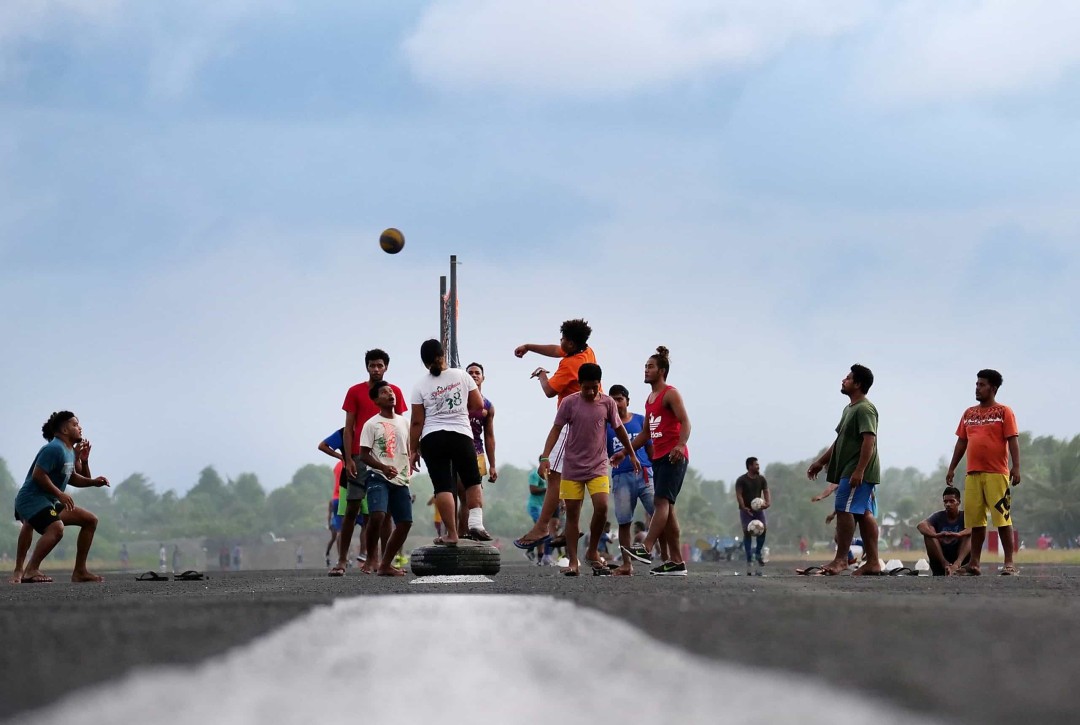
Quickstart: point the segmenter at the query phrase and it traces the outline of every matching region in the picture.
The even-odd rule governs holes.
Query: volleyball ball
[[[395,228],[388,228],[381,233],[379,240],[380,246],[384,252],[391,254],[397,254],[403,249],[405,241],[402,232]]]

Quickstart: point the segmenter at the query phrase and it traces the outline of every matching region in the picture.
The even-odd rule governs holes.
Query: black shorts
[[[466,489],[480,484],[481,480],[473,438],[458,432],[441,430],[432,432],[422,438],[420,445],[421,453],[431,479],[435,493],[452,493],[456,490],[455,473],[459,478]]]
[[[44,534],[48,527],[59,520],[60,513],[63,509],[63,504],[57,503],[51,507],[45,508],[26,519],[25,523],[30,524],[33,529],[39,534]]]

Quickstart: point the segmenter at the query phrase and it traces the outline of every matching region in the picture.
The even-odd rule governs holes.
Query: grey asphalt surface
[[[0,585],[0,719],[24,712],[61,693],[96,685],[147,665],[195,663],[262,635],[310,609],[339,597],[461,592],[548,595],[564,598],[622,619],[665,642],[709,658],[801,673],[959,723],[1076,722],[1080,711],[1080,688],[1072,687],[1080,637],[1080,567],[1025,566],[1021,577],[943,578],[903,577],[799,577],[785,564],[771,563],[764,578],[733,575],[739,569],[726,564],[695,564],[688,578],[650,577],[642,565],[633,579],[585,576],[575,579],[531,565],[514,551],[504,552],[503,569],[492,584],[410,585],[408,580],[362,576],[351,570],[345,578],[329,579],[323,570],[212,573],[208,582],[135,583],[133,574],[112,574],[103,585]]]

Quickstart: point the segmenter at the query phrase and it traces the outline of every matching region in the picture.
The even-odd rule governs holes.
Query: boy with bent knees
[[[599,562],[597,548],[607,517],[609,486],[605,422],[613,428],[620,443],[627,450],[634,450],[620,417],[615,402],[601,391],[601,368],[594,363],[584,363],[578,370],[579,391],[565,398],[560,406],[540,459],[538,474],[546,478],[550,467],[549,457],[559,438],[562,430],[566,428],[560,496],[567,503],[566,542],[569,565],[564,575],[579,576],[579,562],[577,556],[580,513],[587,490],[593,504],[589,544],[585,559],[598,573],[609,573],[608,568]],[[641,466],[636,457],[631,456],[633,470],[640,474]]]
[[[53,581],[39,570],[42,562],[64,536],[65,526],[77,525],[81,529],[78,537],[75,564],[72,574],[72,582],[100,582],[103,578],[90,572],[86,567],[87,556],[96,531],[97,519],[92,513],[77,507],[66,489],[69,484],[78,487],[98,487],[110,485],[105,477],[89,478],[75,471],[75,446],[82,441],[82,429],[76,416],[69,411],[54,412],[42,428],[43,437],[49,442],[40,449],[15,500],[15,514],[18,519],[30,525],[40,536],[21,579],[22,583],[45,583]]]
[[[368,468],[366,487],[371,531],[379,532],[388,513],[393,518],[394,526],[376,573],[381,576],[405,576],[404,570],[393,566],[394,559],[406,539],[412,523],[412,502],[409,484],[409,425],[405,418],[395,413],[397,398],[391,385],[382,379],[369,385],[368,394],[379,408],[380,413],[364,423],[360,435],[360,458]]]

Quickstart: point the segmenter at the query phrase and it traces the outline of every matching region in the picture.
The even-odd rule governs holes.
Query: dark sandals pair
[[[195,570],[188,570],[174,575],[173,580],[178,581],[198,581],[209,580],[208,576]],[[144,573],[136,577],[136,581],[149,582],[162,582],[170,580],[168,576],[160,574],[151,570]]]

